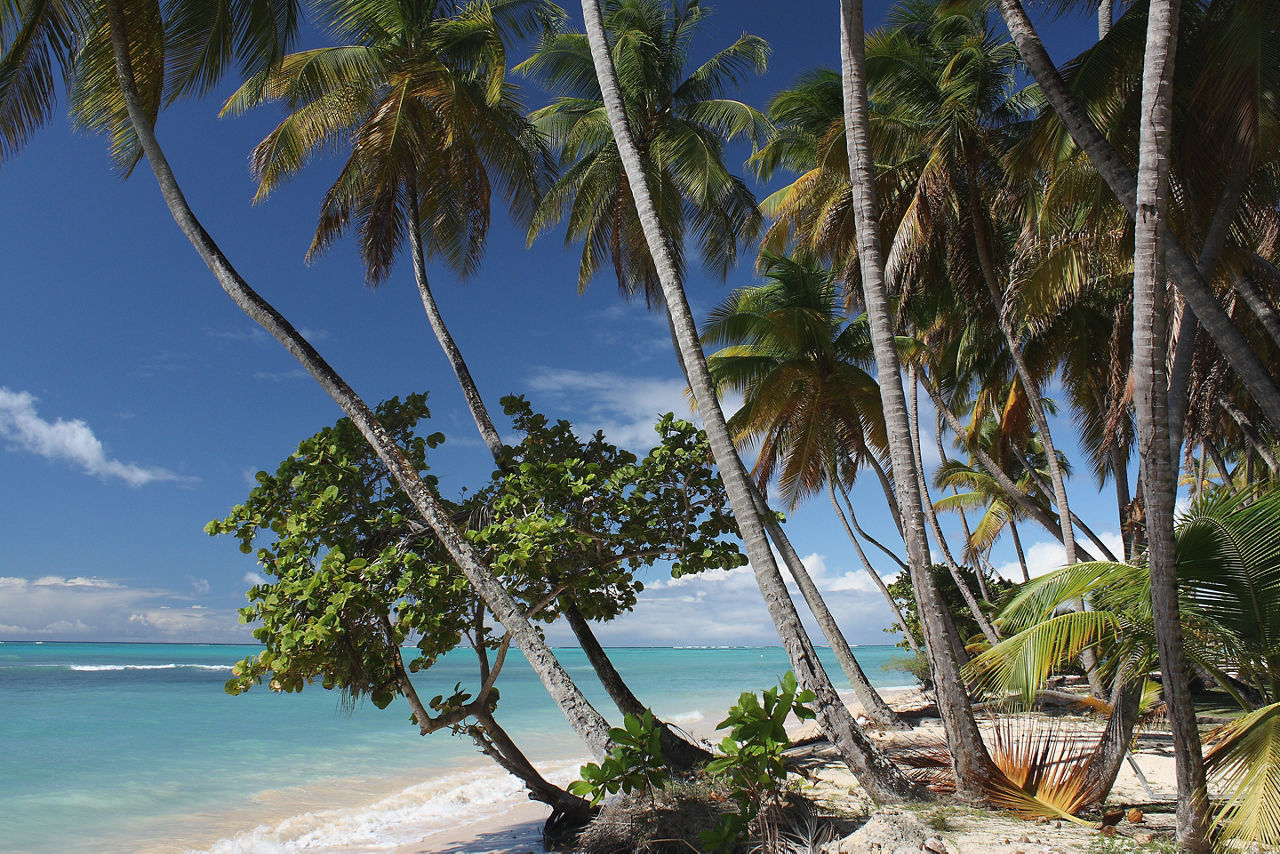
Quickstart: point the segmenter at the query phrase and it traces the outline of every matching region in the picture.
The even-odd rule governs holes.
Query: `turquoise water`
[[[336,694],[317,687],[284,696],[257,689],[236,698],[222,691],[232,664],[258,648],[214,645],[10,643],[0,644],[0,850],[7,852],[174,851],[388,851],[442,827],[504,811],[521,797],[518,789],[479,754],[470,741],[443,733],[419,737],[402,702],[380,711],[368,703],[345,709]],[[788,665],[780,648],[690,649],[622,648],[609,653],[638,696],[660,715],[693,730],[710,731],[740,691],[767,688]],[[584,751],[519,654],[512,653],[501,676],[497,718],[552,778],[569,779]],[[460,649],[417,678],[421,695],[450,694],[455,682],[475,683],[474,655]],[[880,667],[900,652],[892,647],[861,647],[855,652],[872,681],[886,687],[911,682],[905,674]],[[558,649],[562,662],[602,711],[610,712],[581,651]],[[821,657],[835,679],[841,672],[827,649]]]

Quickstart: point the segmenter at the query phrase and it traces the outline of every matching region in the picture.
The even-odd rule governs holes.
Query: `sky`
[[[0,314],[0,640],[252,642],[236,614],[260,568],[228,537],[210,538],[202,527],[247,497],[257,470],[271,470],[306,437],[340,417],[337,407],[282,348],[231,304],[171,221],[145,163],[127,181],[112,170],[105,139],[73,131],[61,111],[19,156],[0,166],[0,246],[7,304]],[[250,284],[284,313],[368,402],[429,390],[432,423],[449,438],[429,459],[446,497],[486,479],[488,458],[452,374],[426,324],[406,258],[379,289],[368,289],[351,241],[342,241],[309,266],[303,262],[322,193],[337,171],[337,161],[322,161],[256,207],[246,156],[279,117],[271,108],[233,120],[218,120],[219,97],[169,108],[157,131],[196,214]],[[548,233],[531,246],[496,208],[484,264],[466,283],[436,264],[429,272],[439,305],[494,415],[503,394],[524,393],[538,410],[638,452],[650,447],[651,425],[662,412],[690,413],[663,318],[620,299],[613,281],[601,276],[580,296],[576,288],[579,246],[564,247],[563,231]],[[750,569],[676,579],[651,570],[636,609],[598,631],[606,645],[777,644]],[[695,44],[695,62],[747,31],[767,38],[773,49],[769,72],[745,87],[741,97],[759,107],[806,69],[839,64],[836,2],[722,2]],[[817,499],[789,516],[789,534],[852,644],[889,643],[890,611],[860,566],[826,501]],[[1073,509],[1116,547],[1114,498],[1083,472],[1070,481]],[[1041,13],[1042,36],[1059,61],[1082,49],[1092,38],[1092,16],[1051,20]],[[733,288],[755,283],[749,259],[723,283],[694,270],[687,285],[696,316],[702,317]],[[863,525],[886,541],[893,540],[880,489],[868,478],[853,494]],[[1062,562],[1062,547],[1029,526],[1023,534],[1033,572],[1047,571]],[[1081,459],[1069,421],[1058,420],[1054,436],[1073,459]],[[1002,572],[1017,573],[1010,545],[994,553]],[[867,25],[877,26],[889,4],[871,0]],[[553,625],[547,633],[554,643],[572,643],[568,629]],[[931,433],[923,441],[927,464],[937,460]],[[526,103],[540,106],[546,96],[527,89]],[[934,419],[926,406],[920,418],[926,432]]]

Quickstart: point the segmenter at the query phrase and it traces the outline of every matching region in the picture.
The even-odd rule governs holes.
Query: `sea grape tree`
[[[208,533],[235,535],[245,553],[255,553],[265,580],[248,591],[249,604],[241,613],[265,648],[237,664],[226,690],[237,695],[265,682],[274,691],[295,692],[315,683],[383,708],[403,696],[422,735],[444,729],[472,737],[484,752],[526,784],[532,797],[554,807],[553,820],[586,818],[590,805],[545,780],[496,720],[497,682],[511,641],[429,528],[414,520],[412,505],[350,420],[344,419],[308,438],[271,474],[261,471],[247,501],[207,526]],[[657,424],[658,443],[643,459],[609,444],[601,433],[581,442],[566,421],[551,422],[518,397],[503,401],[524,439],[508,448],[488,484],[457,501],[441,501],[529,618],[549,622],[572,606],[591,619],[609,620],[632,608],[644,584],[634,576],[637,569],[667,558],[676,574],[737,566],[745,560],[730,535],[735,529],[723,491],[708,462],[705,438],[693,425],[666,415]],[[428,473],[427,452],[445,440],[443,434],[421,432],[417,425],[429,415],[424,394],[381,403],[376,416],[431,488],[438,482]],[[461,645],[475,652],[478,669],[476,683],[424,701],[411,677]]]

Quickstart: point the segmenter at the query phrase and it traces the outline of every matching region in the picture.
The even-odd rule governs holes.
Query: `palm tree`
[[[103,0],[84,9],[66,4],[54,27],[48,6],[23,8],[23,38],[3,44],[1,63],[11,74],[4,82],[5,96],[40,105],[38,94],[54,92],[49,56],[56,57],[71,85],[73,107],[83,123],[110,134],[116,159],[127,169],[145,155],[175,222],[230,298],[289,351],[349,416],[478,593],[511,634],[570,723],[595,754],[603,756],[611,747],[607,722],[590,705],[510,595],[451,522],[443,506],[367,406],[300,333],[280,313],[248,285],[195,216],[155,134],[154,125],[164,94],[198,93],[212,87],[234,58],[253,71],[278,60],[292,39],[296,23],[296,4],[285,2],[250,9],[234,4],[176,4],[167,22],[157,7],[125,0]],[[19,122],[0,128],[11,149],[25,141],[31,127]],[[52,107],[24,115],[44,119]],[[46,45],[44,53],[28,49],[35,43]]]
[[[1224,795],[1218,802],[1215,826],[1240,842],[1275,846],[1280,840],[1280,795],[1273,747],[1280,704],[1277,659],[1280,654],[1280,556],[1276,532],[1280,527],[1280,491],[1236,493],[1221,487],[1207,493],[1179,518],[1176,532],[1178,585],[1186,655],[1229,694],[1246,715],[1216,739],[1207,761]],[[1162,667],[1152,598],[1153,576],[1145,555],[1135,563],[1086,563],[1065,567],[1029,582],[1002,610],[998,618],[1010,636],[975,659],[968,670],[976,687],[1001,695],[1015,693],[1025,700],[1034,696],[1052,672],[1070,664],[1084,648],[1096,649],[1102,670],[1115,681],[1137,685]],[[1096,763],[1111,767],[1098,777],[1097,800],[1106,796],[1135,723],[1131,717],[1120,737],[1112,740],[1120,753],[1100,751]],[[1062,606],[1086,594],[1095,607],[1087,612],[1064,611]]]
[[[862,6],[860,0],[841,0],[841,48],[845,127],[862,287],[876,361],[894,477],[912,579],[938,694],[939,707],[950,746],[959,795],[981,799],[981,784],[991,776],[991,762],[979,733],[964,685],[959,679],[959,665],[943,624],[944,610],[932,578],[919,487],[919,476],[914,457],[892,321],[885,286],[875,188],[875,171],[870,142],[870,126]]]
[[[788,509],[823,488],[846,490],[855,461],[884,450],[883,424],[878,416],[879,393],[874,379],[863,369],[871,360],[864,322],[843,323],[837,278],[807,257],[794,259],[765,252],[758,265],[767,283],[738,290],[712,312],[702,331],[702,343],[727,345],[706,360],[719,392],[730,390],[743,394],[743,405],[727,422],[740,448],[760,445],[752,474],[762,492],[776,478]],[[822,597],[804,596],[870,718],[900,726],[900,720],[871,687]],[[859,549],[865,567],[895,611],[898,605]],[[845,523],[855,548],[859,544]],[[836,512],[844,518],[837,501]]]
[[[691,72],[685,70],[692,37],[710,12],[696,0],[612,0],[603,11],[606,30],[614,35],[613,57],[636,143],[642,153],[647,186],[657,205],[679,274],[685,274],[685,242],[694,242],[705,265],[721,277],[737,264],[739,247],[755,239],[763,222],[750,189],[724,165],[724,143],[742,137],[754,142],[762,139],[769,123],[759,111],[727,95],[749,74],[765,71],[769,49],[764,39],[746,33]],[[530,240],[567,218],[566,244],[583,241],[578,287],[583,290],[597,273],[611,264],[621,291],[628,299],[641,293],[650,307],[661,300],[661,288],[629,190],[629,182],[611,134],[585,34],[570,32],[548,35],[517,71],[537,79],[557,96],[550,105],[535,112],[531,118],[559,150],[563,172],[545,196],[534,217]]]
[[[839,699],[826,673],[817,662],[815,651],[800,622],[770,548],[749,478],[737,454],[700,347],[696,326],[681,284],[676,261],[648,186],[644,161],[632,135],[598,0],[582,0],[584,23],[594,68],[609,123],[659,283],[690,386],[702,415],[714,457],[720,470],[759,587],[801,685],[815,693],[818,721],[838,752],[873,797],[893,801],[919,796],[919,789],[884,757],[868,740]]]
[[[261,201],[318,155],[340,147],[349,150],[346,162],[324,198],[317,230],[307,257],[314,258],[351,227],[358,229],[360,250],[370,285],[377,286],[391,274],[397,255],[408,244],[418,290],[434,334],[452,366],[479,431],[496,460],[502,456],[502,444],[468,368],[434,300],[427,277],[426,260],[438,255],[464,276],[474,271],[483,253],[494,186],[504,195],[516,220],[528,222],[551,175],[551,159],[504,78],[506,43],[513,37],[554,26],[563,13],[547,0],[505,0],[457,6],[437,0],[324,0],[318,5],[329,27],[345,44],[288,54],[279,65],[249,78],[226,102],[222,114],[238,114],[273,100],[286,105],[287,117],[254,149],[250,165],[259,185],[255,201]]]
[[[375,0],[360,6],[329,0],[324,7],[336,32],[352,44],[289,54],[278,67],[251,77],[228,101],[222,112],[235,114],[272,100],[288,104],[289,115],[255,148],[251,161],[261,200],[318,155],[340,144],[350,149],[345,165],[326,195],[308,259],[322,252],[355,222],[369,283],[376,286],[389,276],[400,248],[409,245],[418,290],[433,332],[451,364],[478,429],[497,466],[502,469],[508,456],[466,362],[432,295],[426,272],[427,257],[440,256],[463,275],[473,272],[485,247],[492,184],[497,183],[517,220],[529,221],[551,173],[549,156],[504,79],[506,42],[511,36],[547,28],[564,16],[560,9],[542,0],[473,3],[460,9],[446,3]],[[563,614],[614,702],[624,714],[641,715],[646,708],[626,686],[575,604],[569,603]],[[681,767],[708,757],[659,721],[667,757]]]

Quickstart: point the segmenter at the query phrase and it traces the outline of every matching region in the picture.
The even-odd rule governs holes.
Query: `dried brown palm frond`
[[[954,772],[950,751],[943,742],[923,744],[899,751],[892,752],[891,757],[896,764],[905,768],[907,776],[936,794],[949,794],[954,792],[956,788]]]
[[[1043,817],[1058,818],[1086,824],[1075,815],[1095,799],[1087,778],[1088,762],[1093,752],[1092,745],[1084,747],[1058,724],[1031,717],[1010,716],[997,719],[989,749],[995,772],[987,784],[988,795],[994,805],[1028,819]]]

